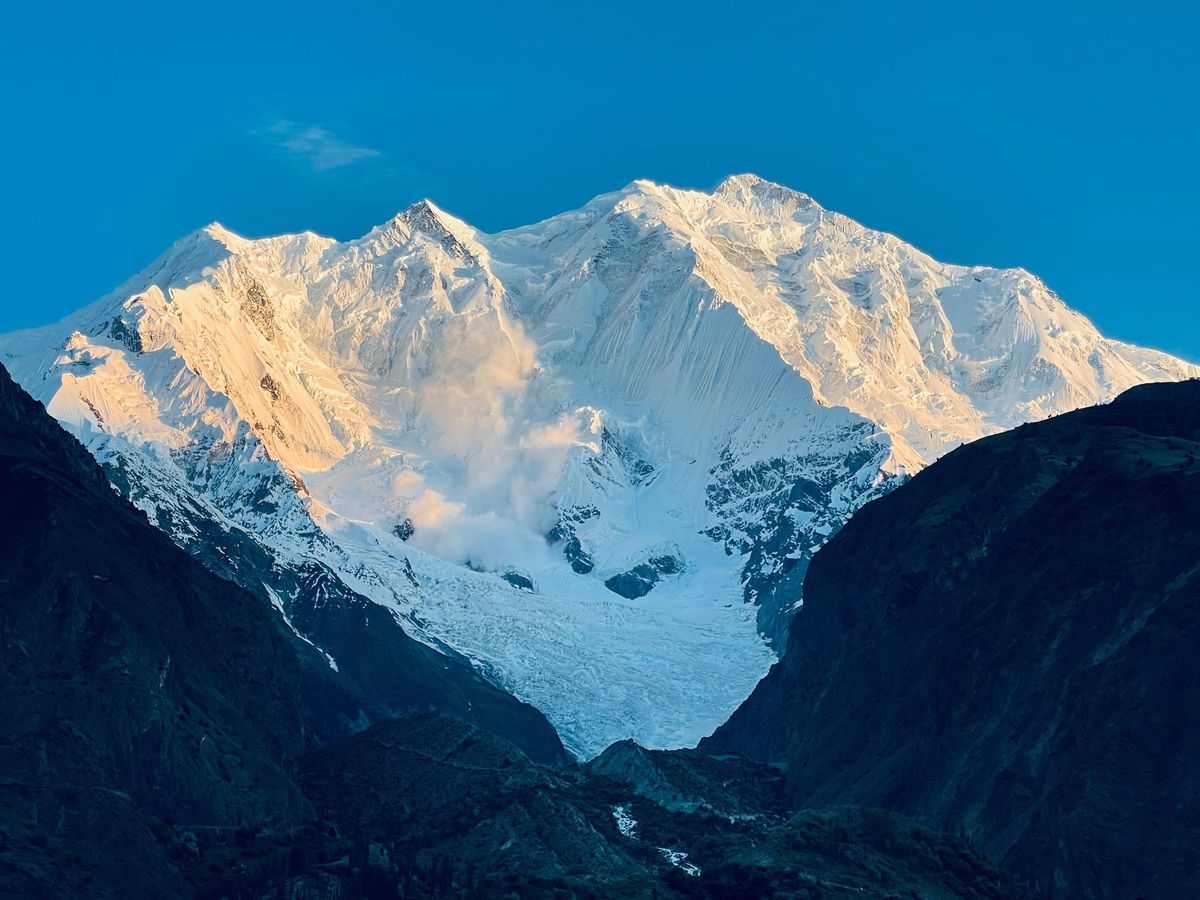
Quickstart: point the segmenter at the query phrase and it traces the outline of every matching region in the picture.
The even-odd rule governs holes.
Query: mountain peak
[[[745,203],[755,202],[768,207],[778,206],[784,204],[800,209],[808,209],[819,206],[810,196],[774,182],[769,181],[753,173],[734,174],[724,179],[714,190],[714,195],[730,201]]]
[[[656,194],[660,192],[667,186],[649,179],[642,178],[636,179],[628,184],[622,193]]]
[[[404,243],[417,234],[422,234],[449,249],[455,246],[465,248],[474,243],[475,231],[470,225],[444,211],[428,198],[423,198],[409,206],[383,225],[375,229],[366,237],[371,238],[386,236],[393,242]]]
[[[237,233],[215,220],[192,232],[178,243],[188,242],[198,244],[212,242],[232,250],[238,249],[251,240]]]
[[[452,233],[459,231],[472,232],[471,227],[461,220],[453,216],[445,211],[428,198],[424,198],[411,205],[399,214],[397,218],[401,219],[422,231],[440,231]]]
[[[715,193],[727,193],[739,190],[751,190],[760,185],[770,185],[776,187],[781,186],[770,182],[753,173],[742,173],[728,176],[719,183],[716,189]]]
[[[430,217],[435,219],[448,215],[429,198],[422,198],[412,204],[400,213],[400,216],[410,220],[422,217]]]
[[[199,229],[199,233],[204,234],[214,239],[223,241],[240,237],[218,221],[215,220]]]

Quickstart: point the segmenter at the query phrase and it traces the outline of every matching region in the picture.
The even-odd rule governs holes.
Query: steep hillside
[[[267,608],[237,587],[211,574],[172,544],[112,490],[93,459],[0,369],[0,592],[0,706],[5,724],[0,743],[0,883],[14,895],[114,894],[117,885],[136,895],[180,895],[186,888],[152,829],[168,819],[195,830],[252,826],[286,831],[312,815],[285,767],[304,750],[298,663]]]
[[[305,722],[327,737],[338,730],[328,719],[354,690],[323,655],[295,636],[270,603],[209,572],[168,540],[112,489],[91,457],[0,370],[0,576],[4,614],[0,622],[0,707],[6,727],[0,742],[0,895],[13,898],[142,897],[384,897],[509,896],[729,896],[730,886],[768,884],[775,896],[855,895],[874,888],[918,888],[933,897],[1021,898],[1021,891],[956,840],[854,810],[794,819],[756,809],[746,824],[654,803],[625,778],[536,763],[516,744],[457,716],[418,711],[315,748]],[[440,684],[419,653],[391,678],[408,677],[408,691],[421,698],[455,686],[480,721],[498,721],[523,739],[520,707],[446,674]],[[317,611],[341,602],[318,589]],[[372,616],[382,608],[363,600],[355,615]],[[687,780],[692,789],[711,783],[702,773]],[[454,661],[427,651],[449,673]]]
[[[852,803],[892,808],[940,828],[963,829],[986,855],[1053,888],[1055,896],[1194,897],[1200,890],[1200,780],[1195,763],[1200,745],[1200,526],[1200,381],[1136,387],[1112,402],[991,437],[955,451],[888,496],[865,507],[816,557],[808,573],[803,610],[793,624],[789,652],[727,724],[701,746],[706,752],[736,752],[786,767],[786,795],[793,805]]]
[[[183,896],[190,892],[171,855],[185,834],[194,842],[242,829],[284,836],[312,821],[313,811],[288,772],[313,743],[340,737],[383,715],[436,708],[506,733],[540,762],[562,763],[566,754],[541,714],[497,690],[464,664],[408,639],[390,617],[371,619],[377,644],[357,644],[350,673],[340,673],[329,659],[292,633],[269,601],[218,577],[183,552],[114,491],[93,458],[0,369],[0,599],[0,706],[6,726],[0,742],[0,883],[12,895],[112,895],[117,887],[142,896]],[[367,600],[321,592],[313,585],[311,625],[334,648],[342,646],[338,611],[367,618],[385,613]],[[370,703],[356,702],[366,680],[374,681]]]
[[[760,802],[769,791],[769,776],[759,792],[750,786],[734,806],[684,806],[650,796],[643,778],[629,769],[554,771],[531,765],[512,745],[468,726],[436,717],[418,717],[382,724],[305,759],[300,778],[321,816],[343,835],[356,835],[349,866],[335,860],[285,881],[284,890],[312,889],[329,881],[376,887],[382,897],[402,884],[407,896],[461,896],[542,898],[677,897],[713,898],[922,897],[940,900],[1020,900],[1027,892],[959,840],[928,831],[880,811],[846,809],[788,814]],[[694,789],[725,799],[731,793],[721,782],[732,772],[751,773],[753,766],[724,767],[702,759],[661,754],[671,761],[656,782],[668,795]]]

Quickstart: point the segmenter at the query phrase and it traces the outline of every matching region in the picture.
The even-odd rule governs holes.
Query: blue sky
[[[1099,3],[696,2],[520,3],[305,3],[6,3],[0,18],[4,278],[0,330],[51,321],[106,292],[181,235],[214,219],[250,236],[309,229],[342,238],[355,237],[423,195],[487,231],[544,218],[640,177],[691,187],[710,187],[729,173],[751,171],[809,193],[824,205],[901,236],[947,262],[1026,266],[1112,335],[1200,360],[1200,316],[1196,312],[1200,59],[1194,45],[1200,13],[1184,2]]]

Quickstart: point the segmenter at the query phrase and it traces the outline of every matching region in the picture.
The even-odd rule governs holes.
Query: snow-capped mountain
[[[347,589],[386,606],[413,636],[473,660],[496,682],[542,709],[574,751],[587,756],[626,736],[653,747],[691,744],[723,722],[767,669],[796,598],[783,604],[769,588],[784,572],[802,572],[812,554],[858,507],[962,441],[1107,399],[1135,383],[1200,376],[1200,369],[1163,354],[1106,339],[1027,271],[944,265],[890,235],[872,231],[787,188],[738,175],[708,194],[641,182],[535,225],[486,235],[424,200],[358,240],[343,243],[309,233],[250,241],[214,224],[183,239],[119,289],[58,324],[0,338],[0,357],[16,379],[92,449],[120,488],[181,544],[217,564],[231,555],[229,535],[252,541],[275,561],[264,589],[295,620],[288,568],[315,565]]]

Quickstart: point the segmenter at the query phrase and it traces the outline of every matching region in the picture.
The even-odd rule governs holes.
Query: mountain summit
[[[471,659],[492,680],[544,710],[573,751],[589,756],[621,737],[660,747],[691,744],[722,722],[767,670],[784,638],[808,559],[856,510],[961,442],[1109,398],[1134,384],[1199,376],[1200,369],[1161,353],[1109,340],[1027,271],[943,265],[891,235],[872,231],[788,188],[741,174],[706,193],[641,182],[534,225],[488,235],[422,201],[360,239],[341,243],[309,233],[249,241],[215,225],[182,240],[116,291],[57,324],[0,337],[0,358],[18,381],[86,444],[118,486],[181,545],[219,565],[232,534],[251,542],[281,571],[314,563],[342,586],[385,607],[405,630],[439,650]],[[283,614],[304,634],[292,589],[277,577],[269,584]]]

